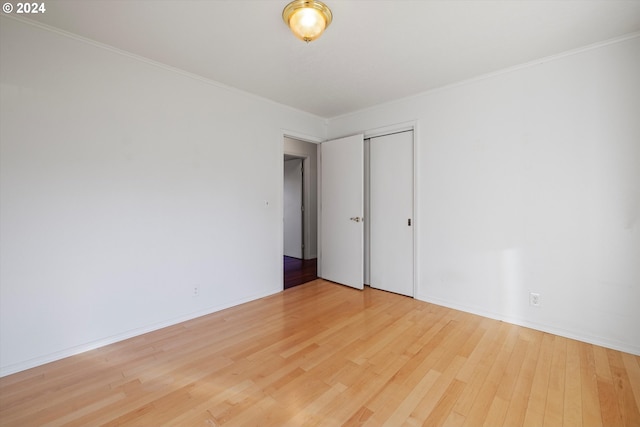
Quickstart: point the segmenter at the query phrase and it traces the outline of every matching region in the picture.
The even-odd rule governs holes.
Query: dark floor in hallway
[[[286,289],[317,279],[317,259],[313,259],[305,260],[284,256],[284,289]]]

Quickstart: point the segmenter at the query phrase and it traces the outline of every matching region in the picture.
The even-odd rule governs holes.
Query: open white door
[[[303,258],[303,221],[302,223],[303,188],[302,159],[291,159],[284,162],[284,255],[290,257],[301,259]]]
[[[364,162],[363,135],[353,136],[325,142],[320,145],[321,178],[320,217],[320,245],[319,274],[322,278],[359,289],[363,289],[364,276],[363,259],[364,232],[363,223],[364,201],[363,197],[364,181]]]

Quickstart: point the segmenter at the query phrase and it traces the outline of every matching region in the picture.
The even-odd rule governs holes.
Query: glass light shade
[[[314,40],[320,36],[326,27],[326,24],[323,16],[316,9],[304,8],[294,12],[290,19],[289,24],[291,30],[297,37],[307,42]]]
[[[283,11],[283,18],[295,36],[304,41],[309,42],[318,38],[329,25],[332,19],[332,15],[330,10],[327,6],[320,2],[315,0],[295,0],[285,7]]]

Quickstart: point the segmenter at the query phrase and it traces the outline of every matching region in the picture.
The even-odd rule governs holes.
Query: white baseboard
[[[572,331],[555,326],[542,323],[532,322],[524,319],[516,318],[480,309],[476,307],[471,307],[432,297],[423,295],[419,295],[414,298],[422,301],[481,316],[505,322],[564,337],[632,354],[640,356],[640,347],[632,344],[620,342],[603,337],[594,336],[577,331]]]
[[[0,367],[0,378],[9,375],[82,353],[111,344],[171,326],[193,319],[210,314],[232,307],[272,295],[282,291],[279,287],[278,289],[272,290],[217,306],[212,307],[185,315],[180,317],[127,331],[123,333],[83,344],[22,362],[6,366]]]

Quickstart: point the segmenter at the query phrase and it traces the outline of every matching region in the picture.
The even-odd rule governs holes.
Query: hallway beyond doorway
[[[307,259],[309,260],[300,259],[284,256],[284,289],[286,289],[317,279],[317,259]]]

